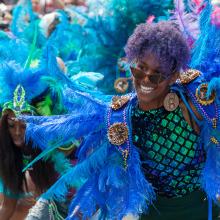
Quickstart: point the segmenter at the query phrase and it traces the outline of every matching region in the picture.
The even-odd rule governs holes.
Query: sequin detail
[[[179,108],[172,112],[168,112],[163,108],[152,110],[146,112],[142,111],[135,107],[132,111],[133,139],[133,144],[139,148],[142,162],[142,166],[145,173],[146,177],[153,185],[158,194],[163,196],[170,197],[182,196],[188,193],[200,189],[200,177],[205,160],[205,151],[199,144],[199,137],[192,129],[184,119],[181,109]]]

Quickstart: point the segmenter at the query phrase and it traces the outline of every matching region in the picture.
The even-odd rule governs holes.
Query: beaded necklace
[[[126,144],[124,144],[123,139],[121,143],[120,144],[120,140],[116,140],[115,146],[116,144],[116,149],[120,152],[123,158],[123,164],[125,169],[127,169],[127,160],[129,155],[130,149],[130,140],[127,133]],[[123,122],[117,123],[115,123],[111,125],[111,121],[110,121],[112,113],[112,108],[109,108],[109,110],[107,114],[107,125],[108,131],[113,131],[114,134],[114,126],[117,125],[123,127],[128,132],[127,122],[126,113],[127,108],[128,107],[124,108],[122,113],[123,117]],[[108,138],[111,139],[109,136],[109,134],[108,133]],[[116,111],[118,110],[117,108]]]

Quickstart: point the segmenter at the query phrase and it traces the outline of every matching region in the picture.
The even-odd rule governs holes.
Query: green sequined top
[[[174,197],[181,196],[199,189],[200,187],[200,177],[205,161],[205,151],[199,142],[200,140],[199,135],[196,134],[186,121],[183,116],[181,109],[179,108],[172,112],[166,111],[163,107],[158,109],[147,111],[142,111],[136,107],[132,111],[132,120],[133,144],[139,148],[142,162],[142,167],[146,177],[153,185],[158,195],[169,197]]]

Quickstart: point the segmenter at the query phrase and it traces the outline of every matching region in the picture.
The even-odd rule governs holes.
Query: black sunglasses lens
[[[158,84],[162,82],[166,79],[162,74],[155,74],[153,75],[149,75],[148,78],[150,82],[154,84]]]
[[[166,78],[166,77],[159,73],[158,74],[148,75],[147,76],[149,80],[152,84],[156,84],[155,85],[160,83],[164,81]],[[141,79],[145,77],[146,76],[145,72],[144,72],[141,70],[137,69],[133,67],[129,68],[131,69],[131,72],[134,77],[134,78],[139,79]]]
[[[149,75],[148,78],[150,82],[154,84],[158,84],[160,81],[161,76],[159,75]]]

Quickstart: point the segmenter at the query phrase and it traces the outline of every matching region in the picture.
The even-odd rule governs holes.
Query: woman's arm
[[[0,194],[0,199],[1,203],[0,210],[0,219],[3,220],[9,220],[13,214],[15,209],[16,209],[17,201],[17,199],[13,199],[6,196],[2,194]]]

